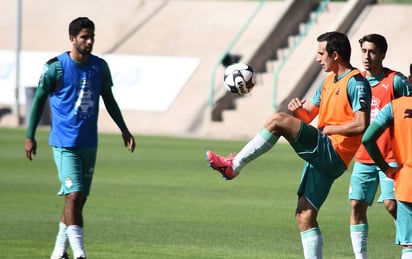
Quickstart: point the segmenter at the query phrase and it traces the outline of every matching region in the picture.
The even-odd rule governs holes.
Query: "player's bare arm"
[[[323,129],[323,133],[327,135],[338,134],[344,135],[347,136],[353,136],[361,134],[363,134],[369,124],[369,111],[365,110],[359,110],[354,113],[355,115],[355,119],[347,123],[338,125],[326,125]]]
[[[292,112],[295,117],[305,122],[306,123],[310,123],[317,115],[319,111],[319,107],[310,102],[309,102],[305,99],[294,98],[289,102],[288,106],[288,110]]]

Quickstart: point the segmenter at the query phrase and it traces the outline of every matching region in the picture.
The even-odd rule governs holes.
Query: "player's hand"
[[[393,179],[394,179],[396,174],[400,169],[402,167],[389,167],[384,173],[386,174],[388,178]]]
[[[134,138],[129,131],[124,131],[126,132],[122,132],[122,136],[124,143],[125,147],[127,147],[129,151],[133,153],[135,148],[135,140]]]
[[[294,112],[299,109],[303,107],[303,105],[306,101],[306,99],[302,99],[302,100],[298,98],[294,98],[289,102],[288,106],[288,110],[292,112]]]
[[[37,145],[36,141],[33,139],[28,138],[26,139],[25,148],[26,156],[30,161],[32,160],[32,156],[34,156],[36,155]]]

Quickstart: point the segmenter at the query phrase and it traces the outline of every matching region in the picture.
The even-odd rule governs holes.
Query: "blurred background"
[[[324,74],[315,59],[317,45],[316,37],[323,32],[337,30],[348,34],[352,45],[352,65],[362,69],[358,39],[366,34],[379,33],[385,36],[389,46],[384,65],[408,75],[409,65],[412,61],[412,51],[409,40],[412,33],[412,0],[359,0],[337,1],[287,0],[283,1],[163,0],[91,0],[87,1],[73,0],[69,2],[48,0],[27,1],[17,0],[1,0],[0,7],[2,14],[0,21],[0,92],[0,127],[25,127],[33,95],[44,63],[51,58],[71,48],[68,35],[68,25],[75,17],[86,16],[95,21],[96,31],[94,53],[106,59],[111,69],[114,82],[113,90],[131,131],[136,134],[232,139],[247,139],[255,135],[269,115],[275,111],[286,111],[286,105],[291,97],[309,98]],[[255,89],[249,94],[242,97],[229,93],[223,85],[223,73],[226,66],[239,61],[250,63],[258,73]],[[99,126],[102,132],[118,132],[102,105]],[[46,109],[41,126],[48,127],[50,123]]]

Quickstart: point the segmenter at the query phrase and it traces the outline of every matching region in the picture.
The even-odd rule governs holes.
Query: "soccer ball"
[[[224,84],[229,92],[240,94],[238,95],[243,95],[250,92],[253,88],[256,82],[256,74],[254,70],[250,65],[243,63],[237,63],[230,65],[225,69],[224,76]]]

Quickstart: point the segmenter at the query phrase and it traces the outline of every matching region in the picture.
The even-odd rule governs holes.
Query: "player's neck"
[[[344,64],[340,64],[338,65],[336,70],[335,73],[338,77],[339,76],[345,73],[349,70],[352,70],[353,68],[351,64],[350,63],[346,63]]]
[[[72,60],[76,62],[81,63],[88,61],[88,60],[90,56],[89,54],[85,55],[81,53],[76,50],[71,50],[69,54]]]
[[[366,72],[365,75],[367,77],[376,77],[383,73],[383,67],[379,67],[377,68],[371,69],[364,71]]]

